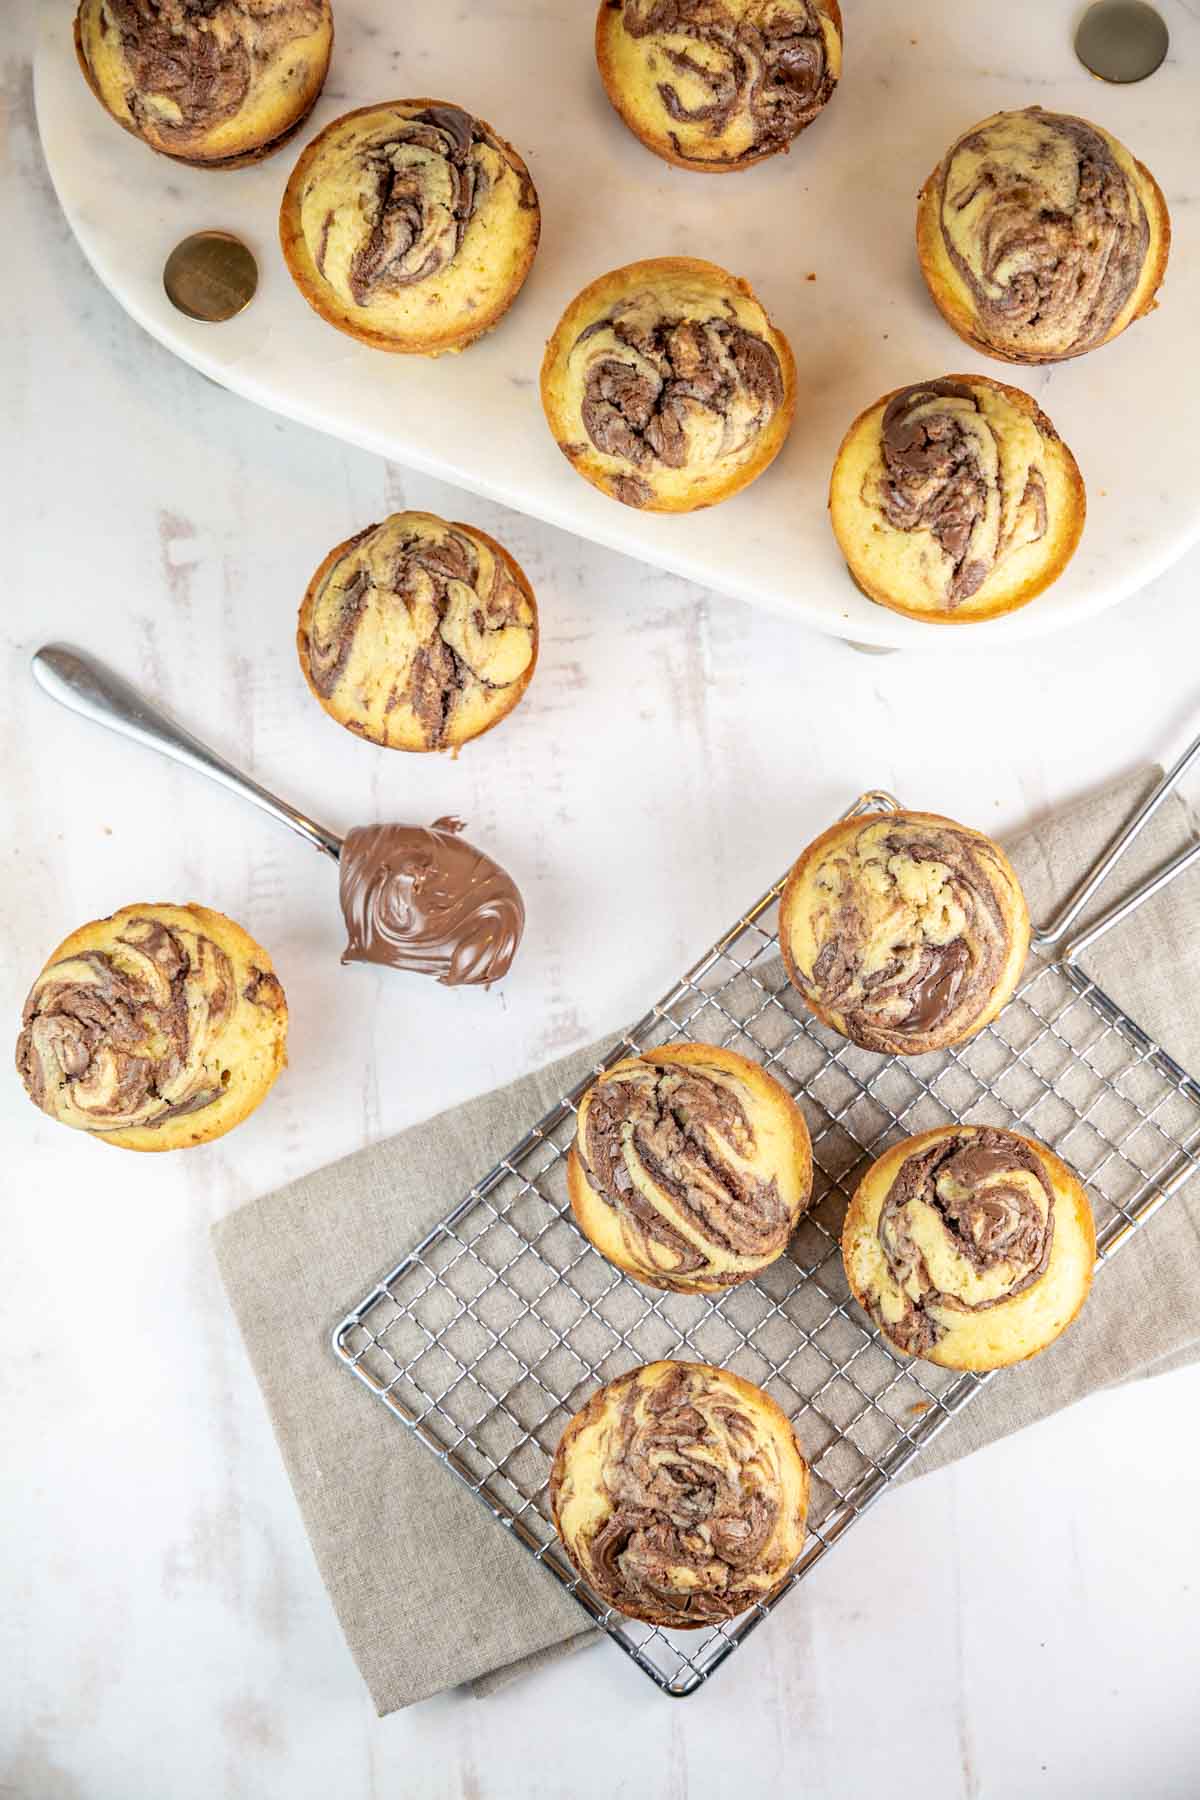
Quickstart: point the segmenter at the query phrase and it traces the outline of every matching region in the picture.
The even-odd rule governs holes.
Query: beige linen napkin
[[[595,1637],[581,1611],[454,1477],[332,1357],[329,1340],[335,1323],[604,1052],[601,1043],[296,1182],[226,1217],[213,1231],[217,1256],[320,1569],[355,1659],[381,1715],[466,1681],[482,1693]],[[927,1448],[912,1473],[938,1467],[1096,1390],[1200,1358],[1200,1183],[1193,1183],[1165,1206],[1101,1277],[1088,1308],[1060,1343],[1028,1365],[1002,1374]],[[1087,968],[1187,1069],[1200,1071],[1200,876],[1191,871],[1097,946]],[[1087,871],[1158,776],[1147,768],[1024,833],[1010,847],[1036,920],[1044,920]],[[1194,835],[1186,807],[1173,796],[1129,852],[1092,907],[1094,917]]]

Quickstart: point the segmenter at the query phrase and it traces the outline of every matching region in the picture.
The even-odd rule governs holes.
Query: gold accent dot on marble
[[[1144,0],[1099,0],[1084,15],[1074,39],[1076,54],[1087,69],[1101,79],[1111,83],[1130,83],[1140,81],[1153,74],[1165,59],[1169,45],[1168,29],[1160,14]]]
[[[229,232],[210,230],[189,235],[173,249],[164,266],[163,286],[172,304],[188,317],[205,322],[223,322],[239,314],[252,300],[258,284],[257,263],[247,246]]]

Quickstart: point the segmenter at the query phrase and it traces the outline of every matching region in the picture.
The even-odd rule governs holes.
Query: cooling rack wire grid
[[[712,1298],[653,1292],[621,1274],[594,1250],[574,1225],[566,1196],[566,1156],[574,1135],[576,1106],[591,1077],[560,1099],[335,1329],[334,1353],[471,1491],[661,1689],[676,1698],[696,1692],[936,1435],[995,1375],[958,1374],[894,1354],[849,1295],[838,1246],[844,1210],[866,1165],[897,1139],[950,1122],[1011,1126],[1048,1144],[1081,1176],[1094,1205],[1101,1267],[1195,1170],[1200,1149],[1200,1086],[1080,969],[1083,951],[1198,858],[1197,844],[1073,940],[1066,936],[1103,880],[1200,750],[1199,738],[1139,810],[1059,915],[1040,933],[1022,987],[995,1022],[961,1047],[908,1060],[862,1051],[816,1021],[790,986],[779,958],[776,925],[782,877],[613,1048],[603,1063],[679,1038],[723,1044],[762,1063],[801,1103],[813,1140],[815,1196],[785,1255],[752,1281]],[[808,1539],[785,1587],[734,1621],[687,1633],[639,1624],[607,1609],[566,1559],[550,1518],[546,1482],[563,1426],[598,1384],[659,1357],[721,1364],[765,1389],[790,1416],[813,1473]],[[845,816],[898,808],[889,794],[864,793]]]

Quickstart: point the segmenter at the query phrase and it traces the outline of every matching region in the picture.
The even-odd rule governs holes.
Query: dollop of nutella
[[[445,816],[428,828],[390,823],[352,829],[345,837],[340,858],[340,898],[349,938],[341,962],[364,962],[436,977],[443,985],[490,985],[507,974],[523,935],[525,915],[521,894],[507,872],[462,837],[463,821]]]

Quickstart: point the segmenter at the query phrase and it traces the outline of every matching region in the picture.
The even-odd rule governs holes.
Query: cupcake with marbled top
[[[51,1119],[125,1149],[159,1151],[201,1144],[227,1133],[261,1102],[286,1061],[287,1005],[269,955],[238,924],[213,909],[194,904],[135,904],[77,929],[52,953],[27,997],[16,1052],[17,1069],[31,1099]]]
[[[1030,395],[981,375],[957,374],[914,383],[883,397],[857,417],[847,433],[833,466],[829,502],[832,526],[855,583],[874,601],[908,616],[936,623],[962,623],[992,618],[1026,604],[1058,578],[1078,546],[1086,511],[1084,483],[1071,451]]]
[[[560,450],[585,479],[621,503],[647,511],[686,512],[725,500],[759,476],[781,450],[794,416],[796,377],[791,349],[747,283],[708,261],[671,257],[634,263],[598,278],[571,301],[548,344],[542,366],[541,393],[546,418]]]
[[[686,1293],[717,1292],[750,1279],[782,1255],[812,1194],[812,1157],[808,1130],[797,1103],[763,1067],[725,1048],[696,1043],[673,1043],[621,1060],[599,1076],[579,1103],[577,1134],[568,1159],[568,1189],[574,1218],[591,1242],[613,1263],[649,1286]]]
[[[1031,942],[1029,914],[1017,875],[1002,849],[985,835],[939,815],[898,811],[860,815],[837,822],[807,847],[791,871],[780,902],[779,943],[789,978],[816,1017],[864,1049],[895,1055],[917,1055],[965,1041],[997,1016],[1014,991]]]
[[[819,115],[836,89],[842,66],[842,28],[838,0],[600,0],[595,36],[597,63],[610,101],[629,129],[658,156],[681,167],[705,173],[738,171],[786,150]]]
[[[300,608],[297,643],[301,667],[311,692],[329,715],[358,736],[385,747],[411,751],[454,750],[496,725],[514,709],[529,685],[537,658],[538,626],[535,598],[522,569],[499,543],[477,527],[448,522],[428,513],[402,512],[364,530],[331,551],[314,574]]]
[[[988,1126],[947,1125],[892,1146],[866,1171],[848,1210],[841,1242],[850,1290],[894,1350],[953,1369],[985,1371],[1028,1359],[1051,1344],[1077,1316],[1090,1290],[1096,1254],[1094,1221],[1087,1195],[1069,1167],[1046,1146],[1010,1130]]]
[[[1021,111],[996,113],[959,137],[924,184],[918,203],[917,240],[922,270],[933,300],[952,327],[976,350],[1014,363],[1043,363],[1079,356],[1109,341],[1154,307],[1170,249],[1170,222],[1165,200],[1150,171],[1106,130],[1083,119],[1034,106]]]
[[[115,120],[157,152],[201,167],[231,168],[262,159],[287,141],[307,117],[322,90],[334,41],[330,0],[82,0],[76,16],[75,37],[80,67],[97,98]]]
[[[280,215],[281,242],[287,266],[306,300],[328,322],[366,344],[395,352],[431,355],[464,348],[492,329],[512,304],[527,277],[539,240],[540,214],[536,190],[522,156],[484,121],[455,104],[432,99],[412,99],[361,108],[333,121],[305,148],[287,185]]]
[[[787,1416],[769,1395],[730,1371],[689,1362],[661,1361],[630,1370],[596,1391],[568,1424],[557,1447],[548,1483],[552,1514],[566,1555],[603,1604],[626,1616],[685,1631],[718,1624],[770,1599],[786,1580],[804,1545],[810,1490],[810,1472]]]

